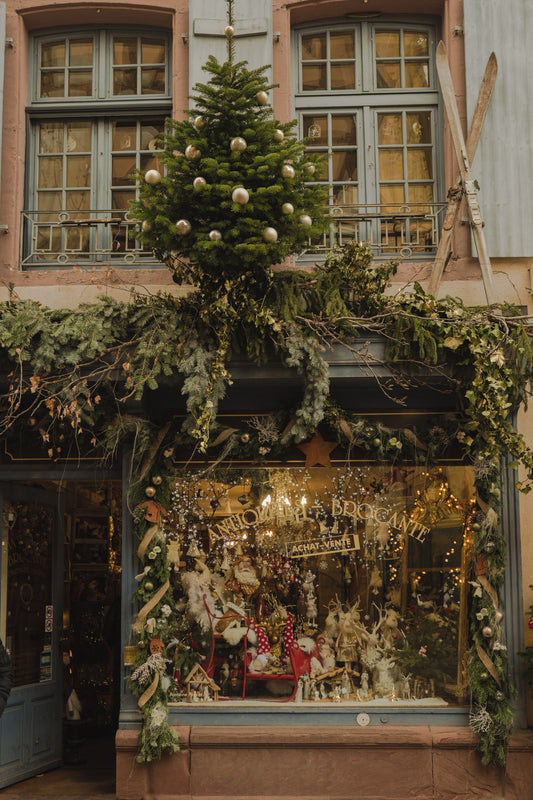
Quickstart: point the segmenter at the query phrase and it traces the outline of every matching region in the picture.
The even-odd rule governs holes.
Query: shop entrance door
[[[62,739],[62,702],[63,680],[60,652],[60,636],[62,627],[63,561],[61,495],[31,486],[0,484],[1,523],[0,598],[0,634],[10,653],[13,667],[14,684],[6,709],[0,721],[0,787],[4,787],[55,767],[61,763]]]

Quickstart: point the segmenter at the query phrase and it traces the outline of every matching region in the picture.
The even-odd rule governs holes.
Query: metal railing
[[[20,264],[22,268],[33,266],[89,266],[110,263],[117,266],[127,266],[138,265],[156,261],[152,251],[146,248],[135,238],[136,221],[129,217],[129,211],[93,209],[89,211],[22,211]]]
[[[377,256],[405,257],[430,255],[436,253],[441,225],[441,218],[446,208],[446,203],[418,204],[390,204],[380,204],[336,205],[329,208],[329,224],[320,238],[311,240],[303,255],[318,255],[353,240],[366,242]]]

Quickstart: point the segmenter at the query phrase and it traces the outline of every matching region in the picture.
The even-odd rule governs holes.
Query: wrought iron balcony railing
[[[23,211],[20,267],[95,266],[105,264],[128,267],[148,265],[157,262],[151,250],[144,247],[135,237],[135,220],[131,219],[127,211],[105,210],[84,211]],[[352,240],[368,242],[376,256],[393,257],[430,256],[436,252],[441,224],[440,217],[446,207],[444,203],[429,204],[391,205],[366,204],[332,207],[329,212],[329,225],[319,238],[311,240],[302,254],[302,258],[324,255],[334,246],[340,246]]]
[[[129,211],[105,210],[84,211],[24,211],[22,215],[21,248],[20,261],[22,268],[33,266],[68,266],[79,265],[88,266],[109,263],[118,266],[128,267],[157,262],[152,251],[143,247],[135,237],[136,221],[129,217]]]
[[[446,208],[446,203],[421,204],[380,204],[336,205],[329,208],[329,224],[321,237],[310,241],[304,255],[317,255],[328,252],[333,246],[341,246],[351,240],[367,242],[377,256],[398,256],[404,258],[415,256],[430,256],[436,252],[443,215]]]

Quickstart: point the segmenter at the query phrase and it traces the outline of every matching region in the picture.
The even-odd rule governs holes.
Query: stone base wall
[[[137,731],[119,730],[116,739],[118,800],[473,800],[529,800],[533,798],[533,731],[517,731],[512,736],[505,770],[485,767],[475,749],[475,738],[469,729],[445,727],[410,727],[353,729],[348,727],[222,727],[199,726],[177,728],[182,749],[158,762],[143,765],[136,763]]]

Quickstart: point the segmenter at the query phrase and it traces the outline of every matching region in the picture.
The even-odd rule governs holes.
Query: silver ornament
[[[284,141],[284,134],[282,130],[280,129],[276,129],[273,135],[274,140],[280,142]]]
[[[193,186],[194,190],[198,191],[199,190],[207,184],[206,179],[200,176],[197,176],[193,181]]]
[[[309,162],[306,164],[306,168],[309,174],[314,174],[316,170],[315,166],[313,163]]]
[[[188,145],[186,149],[185,150],[185,155],[187,159],[192,160],[197,159],[200,155],[200,151],[193,145]]]
[[[237,187],[232,193],[232,198],[233,202],[245,205],[249,200],[249,194],[247,190],[243,187]]]
[[[268,94],[264,91],[259,91],[256,95],[256,99],[259,105],[263,105],[263,106],[268,104]]]
[[[161,179],[161,175],[159,171],[154,169],[150,169],[145,174],[145,179],[146,183],[153,185],[158,184]]]
[[[194,120],[193,124],[196,129],[200,129],[201,128],[205,125],[205,121],[203,117],[204,116],[198,115]]]
[[[275,228],[271,227],[266,227],[263,231],[263,239],[270,243],[275,243],[278,238],[278,234]]]
[[[312,226],[312,219],[309,215],[305,214],[301,214],[299,218],[300,223],[305,226],[309,226],[308,227]]]
[[[214,229],[212,230],[211,230],[208,236],[211,241],[219,241],[222,239],[222,235],[220,231]]]
[[[179,234],[185,235],[191,231],[191,225],[189,221],[185,219],[181,219],[176,222],[176,227]]]
[[[294,207],[291,203],[287,202],[282,205],[281,209],[283,214],[290,214],[294,213]]]
[[[281,171],[282,176],[286,178],[294,178],[295,176],[295,171],[291,164],[284,164]]]
[[[232,25],[227,25],[224,30],[224,33],[227,38],[230,38],[234,36],[235,31]]]
[[[145,219],[142,223],[141,227],[143,232],[147,232],[151,231],[152,227],[150,223],[146,220]]]
[[[244,138],[240,137],[234,137],[230,143],[230,150],[235,151],[241,152],[245,150],[247,146],[247,143]]]

